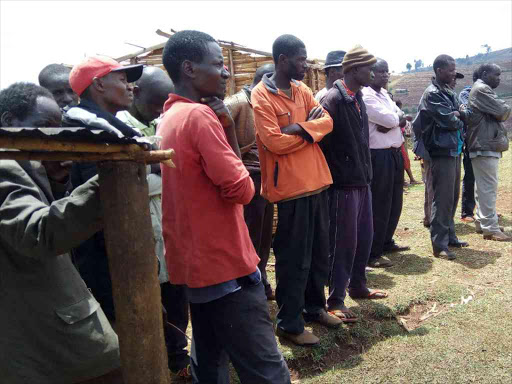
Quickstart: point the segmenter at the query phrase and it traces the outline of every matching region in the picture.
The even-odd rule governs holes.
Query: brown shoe
[[[315,345],[319,343],[319,338],[309,331],[305,330],[300,334],[294,334],[286,332],[277,326],[276,335],[288,340],[299,346],[311,346]]]
[[[337,328],[342,324],[342,320],[335,316],[328,313],[324,310],[312,321],[313,321],[329,328]]]
[[[456,253],[447,249],[446,250],[436,251],[434,251],[434,257],[439,258],[441,258],[449,260],[455,260],[456,258]]]
[[[484,235],[483,238],[486,240],[500,241],[504,242],[511,241],[512,239],[512,237],[511,237],[500,231],[495,233],[489,234]]]
[[[483,234],[483,231],[479,222],[477,221],[475,221],[475,230],[477,234]],[[503,226],[499,226],[500,231],[503,232],[505,231],[505,228]]]

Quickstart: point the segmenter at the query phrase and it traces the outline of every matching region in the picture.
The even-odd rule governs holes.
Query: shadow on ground
[[[426,257],[421,257],[416,254],[410,253],[397,253],[395,254],[387,255],[392,262],[393,260],[394,266],[386,269],[386,272],[397,275],[420,275],[428,273],[432,269],[433,259]]]
[[[299,347],[286,340],[279,338],[280,348],[286,360],[292,376],[292,380],[300,379],[317,376],[341,364],[344,370],[354,368],[363,362],[362,354],[366,352],[374,346],[387,339],[396,336],[406,336],[411,337],[427,335],[428,331],[424,326],[408,333],[396,320],[394,311],[386,305],[375,301],[359,299],[355,301],[360,305],[349,308],[361,319],[356,323],[349,325],[345,324],[338,329],[328,329],[318,324],[312,323],[307,323],[305,328],[311,331],[320,338],[320,344],[314,347]],[[277,306],[275,302],[270,302],[271,315],[274,320],[277,310]]]
[[[453,249],[456,253],[457,257],[453,262],[458,263],[467,267],[471,269],[480,269],[490,264],[495,264],[496,260],[502,256],[501,253],[496,252],[487,250],[488,251],[483,251],[475,249],[472,249],[471,244],[470,247],[458,249]]]

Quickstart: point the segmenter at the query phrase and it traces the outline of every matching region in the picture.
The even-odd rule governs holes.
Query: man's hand
[[[311,143],[313,142],[313,139],[310,134],[306,131],[298,124],[292,124],[285,127],[281,128],[281,133],[288,135],[296,135]]]
[[[376,128],[378,132],[386,134],[387,133],[391,130],[380,125],[377,125]]]
[[[42,161],[46,171],[48,178],[56,182],[63,183],[67,182],[69,175],[71,169],[72,163],[71,161],[65,161],[61,162],[57,161]]]
[[[323,108],[320,106],[316,106],[318,107],[315,107],[311,110],[307,119],[307,121],[316,120],[314,119],[320,118],[323,114]]]
[[[216,97],[208,97],[200,99],[201,103],[207,105],[212,109],[219,119],[221,123],[224,128],[229,128],[234,127],[234,122],[230,113],[228,109],[222,100]]]
[[[454,116],[458,118],[460,118],[460,116],[461,116],[459,111],[454,111]]]

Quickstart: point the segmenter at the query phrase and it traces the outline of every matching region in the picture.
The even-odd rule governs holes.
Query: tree
[[[406,66],[407,70],[410,71],[412,67],[411,63],[407,63]]]
[[[419,68],[423,67],[423,62],[420,58],[419,60],[414,60],[415,68],[416,71]]]

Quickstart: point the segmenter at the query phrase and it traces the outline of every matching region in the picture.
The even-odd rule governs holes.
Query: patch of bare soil
[[[406,314],[397,316],[397,320],[401,326],[409,332],[414,330],[422,326],[425,321],[432,318],[437,316],[443,313],[448,309],[449,309],[449,305],[442,305],[436,302],[426,302],[428,303],[416,304],[411,305],[409,309]]]

